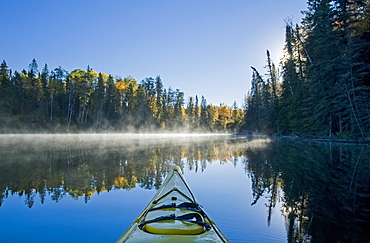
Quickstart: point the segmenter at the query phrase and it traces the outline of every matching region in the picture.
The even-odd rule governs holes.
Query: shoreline
[[[237,133],[232,135],[232,136],[237,137],[243,137],[247,139],[255,139],[266,138],[277,139],[294,140],[309,141],[319,143],[339,143],[358,144],[370,144],[370,138],[368,139],[347,139],[332,137],[311,137],[307,136],[289,135],[264,135],[252,133]]]

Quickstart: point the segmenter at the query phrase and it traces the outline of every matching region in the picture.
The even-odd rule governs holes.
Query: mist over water
[[[86,133],[84,134],[0,134],[0,145],[5,151],[7,150],[31,148],[37,150],[45,150],[47,147],[51,149],[60,147],[62,148],[66,146],[74,148],[84,147],[89,148],[104,148],[123,147],[126,149],[138,149],[142,146],[146,146],[152,144],[156,144],[160,146],[168,143],[173,144],[187,142],[191,142],[226,139],[231,136],[228,134],[213,134],[201,133],[197,134],[193,133],[165,133],[161,134],[151,133]]]
[[[36,141],[48,140],[46,141],[55,140],[60,142],[83,141],[95,141],[108,140],[123,141],[133,139],[140,139],[144,140],[149,139],[160,139],[162,140],[188,138],[205,138],[226,137],[231,135],[227,133],[73,133],[71,134],[0,134],[0,141],[2,144],[6,144],[6,142],[18,140],[29,141],[31,140]]]

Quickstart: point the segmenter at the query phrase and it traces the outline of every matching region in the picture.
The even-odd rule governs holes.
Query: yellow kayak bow
[[[144,210],[125,233],[120,237],[117,243],[128,242],[229,242],[217,227],[214,222],[210,219],[196,200],[185,180],[182,174],[180,167],[174,165],[170,170],[165,180],[153,198]]]

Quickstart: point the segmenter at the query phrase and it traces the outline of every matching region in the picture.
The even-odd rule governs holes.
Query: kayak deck
[[[207,215],[197,202],[181,173],[181,169],[177,166],[170,169],[170,172],[153,198],[144,210],[131,226],[120,238],[117,242],[143,242],[145,241],[156,242],[229,242]]]

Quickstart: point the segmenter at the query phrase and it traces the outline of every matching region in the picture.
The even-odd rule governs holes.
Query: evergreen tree
[[[34,115],[34,119],[38,119],[35,116],[39,116],[40,101],[43,97],[43,87],[41,82],[39,73],[38,69],[38,65],[35,59],[33,59],[29,66],[27,84],[28,82],[28,88],[27,92],[29,100],[30,107],[28,108],[28,112],[33,114]],[[34,107],[38,108],[37,109],[37,113],[35,112]]]
[[[32,59],[32,60],[28,67],[28,75],[31,79],[35,79],[38,74],[39,70],[38,72],[38,65],[36,60],[34,59],[36,58]]]
[[[306,48],[311,58],[312,62],[307,67],[307,75],[309,84],[309,93],[308,98],[305,103],[309,106],[306,108],[309,112],[307,117],[306,128],[309,133],[320,136],[332,134],[332,121],[335,120],[335,114],[333,108],[334,93],[331,91],[340,71],[337,64],[340,53],[337,39],[333,31],[332,20],[334,13],[332,6],[329,0],[323,0],[321,1],[308,1],[309,9],[306,13],[304,29],[310,33],[306,38]]]
[[[156,119],[157,124],[161,127],[162,126],[163,118],[162,120],[163,112],[163,84],[160,76],[157,76],[155,80],[155,104],[154,115]]]
[[[190,99],[189,100],[187,106],[186,113],[187,115],[188,125],[190,129],[194,129],[195,117],[195,111],[194,102],[194,98],[192,96],[188,98]]]
[[[175,122],[178,127],[182,127],[185,119],[184,115],[183,107],[185,103],[184,97],[184,93],[177,89],[175,93],[175,99],[174,112]]]
[[[257,70],[253,67],[251,67],[253,71],[252,76],[251,87],[251,91],[249,95],[248,102],[248,109],[245,115],[245,129],[248,130],[259,132],[264,132],[262,127],[263,115],[264,111],[263,104],[263,92],[265,84],[263,79]]]
[[[44,119],[49,116],[48,115],[49,111],[48,106],[49,105],[48,102],[49,96],[50,96],[48,87],[49,79],[49,72],[47,64],[45,64],[40,74],[40,80],[42,88],[42,95],[43,93],[42,99],[40,103],[41,106],[43,119]]]
[[[280,104],[278,126],[281,133],[286,134],[296,133],[301,134],[302,132],[302,122],[303,114],[302,112],[304,83],[303,82],[301,73],[302,69],[298,67],[301,63],[299,58],[298,59],[298,65],[295,58],[300,56],[299,41],[295,35],[295,31],[293,28],[291,23],[287,23],[286,28],[286,33],[285,56],[282,65],[283,73],[282,77],[283,79],[281,97],[279,104]]]
[[[151,112],[149,107],[149,103],[147,97],[147,92],[146,88],[142,85],[139,85],[137,90],[137,94],[136,95],[137,99],[134,116],[134,121],[135,127],[136,129],[145,128],[149,128],[152,123],[152,117]]]
[[[105,117],[106,89],[106,84],[108,76],[105,74],[99,73],[97,78],[97,82],[94,90],[91,96],[91,105],[93,110],[92,111],[94,119],[94,123],[97,127],[101,126],[103,122],[103,118]]]
[[[234,132],[236,132],[240,130],[242,128],[244,119],[244,112],[241,108],[240,110],[236,101],[234,101],[232,109],[232,121],[229,125],[228,123],[228,129],[229,129]]]
[[[112,125],[116,125],[118,121],[119,116],[119,112],[121,109],[121,103],[119,91],[117,87],[113,77],[109,75],[107,80],[106,95],[105,104],[106,116],[107,120],[109,120]]]
[[[11,109],[16,107],[12,107],[14,104],[13,99],[17,98],[14,95],[10,77],[8,68],[7,64],[5,60],[4,59],[0,66],[0,112],[4,118],[9,115],[11,114]],[[1,123],[1,118],[0,121]]]
[[[268,108],[267,109],[269,110],[267,116],[268,116],[267,120],[274,121],[270,128],[271,132],[272,133],[276,133],[278,129],[277,125],[279,121],[278,116],[278,111],[279,107],[278,102],[278,94],[277,87],[278,77],[278,73],[276,68],[273,62],[272,62],[269,50],[267,50],[267,65],[268,71],[267,86],[268,104],[267,103]]]
[[[49,104],[48,106],[50,111],[49,114],[50,121],[54,121],[55,118],[59,120],[63,120],[65,116],[64,112],[69,108],[68,103],[68,99],[66,93],[66,89],[65,85],[67,76],[68,74],[66,70],[59,66],[59,67],[54,69],[51,73],[49,78],[49,82],[47,88],[49,96]]]
[[[195,128],[199,128],[200,124],[201,108],[199,105],[199,102],[197,94],[195,97],[194,111],[195,109],[195,117],[194,126]]]
[[[334,32],[336,35],[340,46],[341,54],[338,58],[338,67],[340,71],[336,82],[335,95],[337,101],[334,105],[334,110],[336,114],[335,132],[341,134],[345,131],[350,131],[349,135],[352,136],[365,138],[368,134],[366,132],[370,126],[369,119],[369,104],[367,101],[369,97],[368,93],[369,89],[363,85],[362,75],[357,72],[370,64],[363,61],[362,53],[369,52],[369,42],[361,38],[362,32],[367,30],[363,28],[365,21],[369,20],[366,15],[366,5],[364,1],[357,1],[337,0],[334,5],[336,14],[333,19],[334,27]]]
[[[202,128],[206,128],[207,126],[208,117],[208,113],[207,102],[204,96],[203,95],[201,99],[200,114],[200,125]]]
[[[130,79],[126,79],[126,84],[127,88],[126,95],[126,99],[128,115],[131,116],[133,116],[135,109],[137,105],[137,100],[136,93],[138,89],[138,86],[136,80]]]
[[[24,115],[25,105],[25,92],[25,80],[27,77],[25,71],[21,73],[15,70],[13,80],[14,86],[14,90],[13,107],[13,114],[18,115]]]
[[[49,83],[49,70],[47,64],[45,64],[45,65],[41,72],[40,77],[44,92],[46,92],[48,83]]]
[[[4,59],[0,66],[0,87],[1,91],[11,86],[10,81],[10,77],[8,68],[7,64],[5,60]]]

